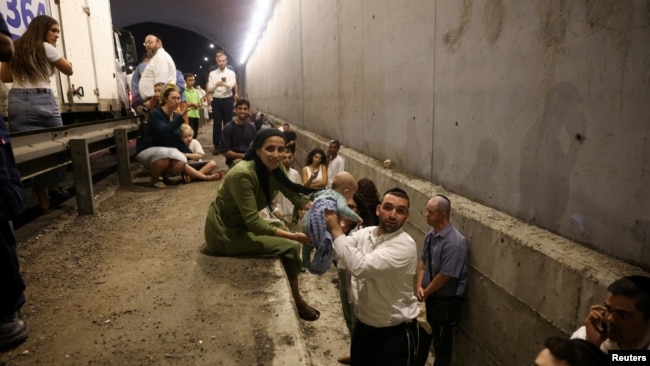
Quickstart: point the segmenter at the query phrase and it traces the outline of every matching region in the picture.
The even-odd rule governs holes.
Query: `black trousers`
[[[25,284],[20,274],[14,234],[9,223],[6,219],[0,219],[0,317],[8,316],[21,308],[25,301],[23,292],[25,289]]]
[[[352,337],[351,352],[350,358],[352,366],[410,366],[415,365],[419,344],[419,328],[417,321],[413,320],[407,323],[403,323],[395,326],[378,328],[367,325],[357,319],[354,328],[354,332]]]
[[[459,297],[429,297],[426,301],[426,312],[427,320],[432,328],[432,336],[435,355],[435,361],[434,366],[447,366],[451,365],[453,338],[453,330],[460,319],[463,299]]]
[[[213,98],[211,102],[213,114],[213,142],[216,149],[221,143],[221,138],[223,127],[226,123],[232,120],[233,116],[233,107],[234,97],[227,98]]]
[[[193,130],[194,131],[193,138],[193,139],[197,139],[199,131],[200,125],[199,127],[200,121],[200,119],[198,118],[192,117],[188,117],[188,122],[190,126]]]

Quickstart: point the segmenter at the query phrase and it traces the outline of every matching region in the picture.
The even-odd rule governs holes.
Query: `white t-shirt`
[[[44,88],[51,89],[50,80],[43,80],[35,84],[33,84],[27,80],[22,78],[18,75],[14,75],[14,81],[11,88]],[[51,65],[63,57],[54,46],[47,42],[44,42],[44,46],[47,58]],[[53,75],[55,70],[55,66],[51,66],[51,75]]]
[[[327,189],[331,189],[332,183],[335,175],[340,172],[343,172],[345,168],[345,164],[344,160],[341,156],[337,154],[336,158],[335,158],[328,162],[328,178]]]
[[[205,153],[200,143],[197,139],[193,139],[188,146],[189,150],[193,153],[198,153],[204,155]],[[198,160],[201,161],[201,159]]]

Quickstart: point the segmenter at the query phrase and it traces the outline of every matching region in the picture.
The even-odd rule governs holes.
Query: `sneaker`
[[[19,312],[15,312],[8,316],[0,318],[0,352],[8,351],[17,347],[27,339],[29,335],[29,329],[25,321],[20,318]]]

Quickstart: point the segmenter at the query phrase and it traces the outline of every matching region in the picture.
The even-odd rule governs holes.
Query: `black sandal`
[[[301,319],[308,321],[313,321],[318,320],[320,316],[320,312],[316,309],[313,307],[309,305],[304,301],[300,302],[302,303],[297,304],[298,314]]]

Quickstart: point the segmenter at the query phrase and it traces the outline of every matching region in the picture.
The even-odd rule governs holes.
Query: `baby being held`
[[[347,202],[353,200],[353,195],[357,191],[358,187],[356,179],[349,172],[340,172],[334,176],[331,189],[320,191],[312,194],[313,203],[309,211],[306,212],[302,222],[302,230],[311,237],[310,238],[316,249],[315,255],[309,266],[310,272],[321,275],[327,272],[331,266],[331,260],[333,253],[331,235],[327,229],[325,222],[325,211],[336,211],[340,216],[351,220],[359,225],[364,221],[353,210],[349,208]]]

